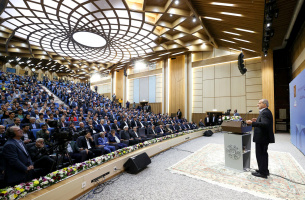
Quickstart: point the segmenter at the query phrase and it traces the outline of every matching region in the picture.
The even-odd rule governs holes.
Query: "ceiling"
[[[265,0],[223,0],[218,2],[203,0],[46,0],[11,0],[1,16],[0,37],[0,55],[2,60],[6,62],[10,61],[23,66],[27,66],[87,79],[94,72],[107,73],[115,69],[121,69],[132,64],[134,60],[144,59],[149,62],[155,62],[165,57],[191,52],[211,51],[215,47],[226,47],[235,50],[242,50],[254,56],[261,55],[264,17],[264,10]],[[297,0],[284,1],[278,0],[280,11],[279,17],[274,20],[275,37],[271,41],[273,47],[281,44],[288,28]],[[88,32],[93,33],[101,37],[106,41],[106,45],[99,47],[87,46],[75,41],[72,35],[78,32]],[[23,58],[16,62],[17,57]],[[92,41],[91,36],[87,38]]]

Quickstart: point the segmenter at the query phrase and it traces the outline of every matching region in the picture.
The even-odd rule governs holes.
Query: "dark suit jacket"
[[[125,122],[123,121],[121,121],[120,124],[120,129],[123,130],[124,126],[126,126]],[[128,124],[127,120],[126,123]]]
[[[205,126],[210,126],[211,122],[212,122],[212,118],[210,117],[205,117],[204,122]],[[207,122],[207,118],[209,118],[209,122]]]
[[[100,125],[95,126],[95,130],[98,132],[101,132],[106,131],[106,127],[105,129],[104,125],[98,124]],[[102,129],[104,128],[104,130]],[[103,128],[102,127],[103,125]]]
[[[255,127],[254,130],[253,142],[260,143],[266,143],[264,144],[270,143],[274,143],[275,141],[273,130],[273,117],[271,111],[267,108],[265,108],[259,115],[256,121],[252,123],[252,126]]]
[[[182,115],[182,114],[181,110],[180,112],[177,112],[178,119],[181,119]]]
[[[3,154],[6,160],[6,167],[5,171],[6,173],[6,177],[8,178],[7,182],[10,183],[16,182],[21,181],[19,182],[25,181],[27,168],[28,166],[33,165],[31,158],[29,153],[26,154],[20,145],[13,139],[8,139],[8,140],[5,144],[3,150]],[[25,145],[24,148],[26,149]]]
[[[88,144],[87,146],[86,138],[84,137],[82,138],[80,144],[81,142],[81,147],[80,148],[88,149]],[[91,148],[94,148],[95,146],[94,138],[93,140],[89,139],[89,141]]]
[[[128,131],[126,131],[122,130],[120,133],[120,135],[119,135],[121,139],[125,140],[129,140],[130,139],[130,135]]]
[[[118,124],[114,124],[114,122],[111,126],[111,129],[113,129],[117,131],[117,128],[119,128]]]
[[[199,127],[204,127],[205,126],[203,122],[199,122]]]
[[[148,128],[147,133],[149,135],[156,135],[157,133],[156,129],[155,128],[153,132],[152,128]]]

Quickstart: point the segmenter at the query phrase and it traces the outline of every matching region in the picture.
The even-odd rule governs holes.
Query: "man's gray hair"
[[[44,143],[44,139],[42,138],[37,138],[36,141],[37,142],[43,141]]]
[[[35,120],[37,119],[34,117],[30,117],[30,120],[34,119]]]
[[[262,103],[266,105],[268,107],[269,107],[269,103],[267,99],[262,99]]]

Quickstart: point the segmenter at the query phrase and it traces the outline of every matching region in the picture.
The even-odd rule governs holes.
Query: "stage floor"
[[[99,194],[93,195],[91,192],[77,199],[86,199],[90,195],[89,199],[156,199],[226,199],[239,199],[243,200],[248,199],[264,199],[256,195],[250,194],[250,193],[227,188],[201,180],[178,174],[173,173],[167,168],[169,168],[192,154],[208,144],[218,144],[223,145],[223,133],[216,133],[211,137],[202,137],[192,140],[168,150],[152,158],[152,163],[143,171],[136,175],[124,173],[116,180],[109,185],[105,186],[104,190]],[[275,135],[276,143],[269,145],[269,150],[272,151],[289,152],[304,170],[305,164],[305,156],[290,143],[290,134],[280,133]],[[98,187],[96,191],[101,190]],[[254,144],[253,143],[252,148],[253,150]]]

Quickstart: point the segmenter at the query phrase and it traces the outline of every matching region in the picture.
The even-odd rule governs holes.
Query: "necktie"
[[[135,134],[137,138],[138,136],[138,135],[136,131]]]
[[[32,124],[33,129],[37,129],[36,128],[35,122],[34,124]]]

